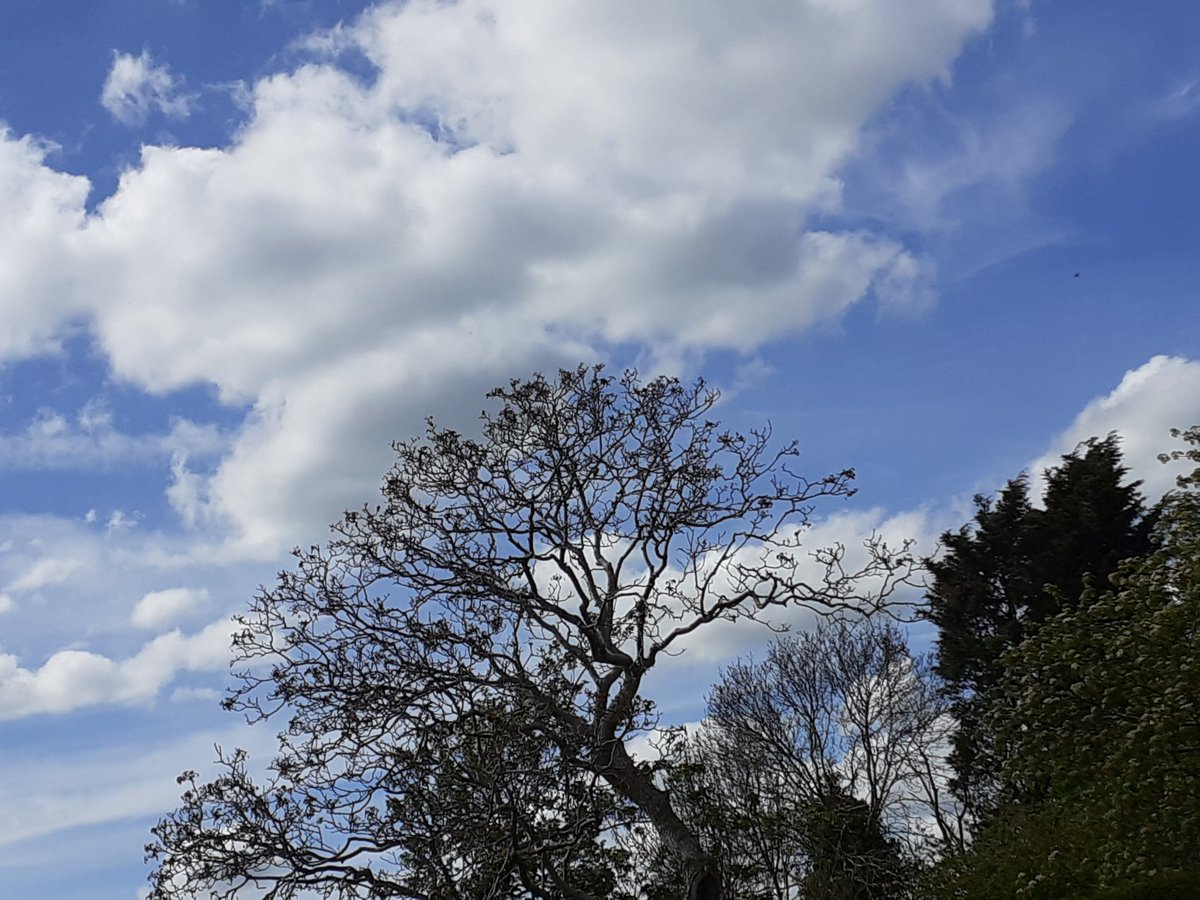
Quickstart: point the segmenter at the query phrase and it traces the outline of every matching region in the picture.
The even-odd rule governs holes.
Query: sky
[[[179,771],[205,768],[218,744],[269,758],[274,738],[217,708],[227,680],[229,617],[345,510],[371,500],[391,458],[390,441],[421,433],[426,416],[470,430],[492,385],[586,361],[705,380],[722,390],[722,422],[798,439],[809,474],[857,468],[857,497],[819,508],[810,543],[857,543],[874,530],[932,553],[939,533],[967,521],[973,495],[1051,464],[1086,438],[1116,431],[1149,500],[1170,487],[1175,473],[1154,458],[1172,447],[1169,428],[1200,424],[1200,11],[1191,0],[1083,3],[1009,0],[764,0],[356,2],[335,0],[45,0],[0,8],[0,822],[0,896],[134,900],[144,887],[147,828],[175,803]],[[697,716],[699,677],[762,645],[761,630],[716,632],[656,685],[667,716]]]

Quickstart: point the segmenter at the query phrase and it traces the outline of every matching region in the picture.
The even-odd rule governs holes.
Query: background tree
[[[937,625],[937,670],[949,687],[959,725],[954,738],[954,789],[977,817],[985,812],[991,800],[996,762],[989,754],[992,743],[983,722],[1005,670],[1002,654],[1021,642],[1030,626],[1080,602],[1086,578],[1102,585],[1122,560],[1149,552],[1153,516],[1147,515],[1137,482],[1128,483],[1116,435],[1102,439],[1090,439],[1045,473],[1044,507],[1035,506],[1030,500],[1028,480],[1024,475],[1010,481],[994,500],[977,495],[974,522],[941,537],[942,554],[925,562],[933,578],[928,593],[927,617]]]
[[[512,896],[515,882],[531,897],[601,896],[604,853],[594,841],[632,806],[678,862],[686,880],[676,892],[695,898],[721,897],[719,870],[694,828],[681,819],[651,771],[630,755],[628,741],[656,723],[643,680],[664,655],[679,652],[694,633],[719,620],[754,618],[770,607],[800,603],[826,610],[877,606],[912,563],[872,541],[864,570],[847,573],[841,547],[817,552],[818,580],[800,544],[815,499],[850,495],[850,470],[809,481],[792,471],[795,445],[772,449],[768,432],[727,433],[708,417],[718,397],[701,383],[607,377],[600,369],[579,369],[513,383],[490,394],[500,407],[484,414],[478,440],[431,424],[425,438],[395,445],[397,461],[383,483],[383,503],[346,514],[329,545],[298,554],[297,567],[259,595],[234,642],[242,680],[226,704],[258,720],[283,716],[287,726],[266,784],[255,784],[236,755],[219,779],[186,792],[182,807],[155,828],[153,896],[163,898],[213,891],[231,897],[246,882],[283,899],[311,890],[328,897],[438,897],[423,867],[436,856],[451,883],[475,863],[496,888],[453,888],[477,896]],[[432,806],[445,781],[453,791],[487,793],[483,823],[472,806]],[[496,767],[482,780],[479,759],[489,754]],[[508,842],[494,825],[508,816]],[[495,745],[512,737],[512,750],[499,754]]]
[[[731,752],[706,726],[691,734],[684,728],[671,729],[662,736],[660,768],[674,807],[716,857],[728,896],[753,900],[770,900],[793,897],[802,880],[807,863],[799,827],[801,799],[792,796],[779,781],[778,773],[761,747],[745,746]],[[674,900],[681,875],[679,864],[653,835],[638,831],[626,836],[622,846],[630,847],[638,891],[650,900]]]
[[[1045,622],[1004,657],[1005,671],[987,720],[996,741],[995,757],[1002,762],[999,783],[1004,803],[967,855],[950,866],[944,896],[1080,898],[1107,888],[1106,896],[1200,896],[1200,873],[1195,870],[1195,853],[1200,844],[1200,497],[1200,468],[1180,480],[1181,491],[1163,500],[1152,554],[1123,562],[1107,591],[1094,582],[1083,590],[1081,600]],[[1200,428],[1183,434],[1192,446],[1174,456],[1200,462]]]
[[[740,897],[789,898],[802,890],[805,897],[906,897],[915,861],[936,847],[958,846],[961,835],[960,809],[944,793],[949,720],[942,694],[926,662],[909,654],[902,631],[891,622],[856,619],[822,621],[812,632],[777,639],[762,662],[740,662],[726,670],[709,696],[708,717],[692,737],[675,736],[665,758],[672,798],[683,818],[707,835],[728,882]]]
[[[807,871],[801,883],[801,895],[808,900],[894,900],[912,897],[912,879],[916,869],[916,860],[906,857],[899,841],[888,833],[886,824],[870,804],[851,794],[841,782],[833,781],[818,802],[809,805],[804,811],[806,853],[808,858]]]

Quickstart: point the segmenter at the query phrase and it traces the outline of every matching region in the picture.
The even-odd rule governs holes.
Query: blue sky
[[[759,0],[652,4],[475,0],[375,4],[329,0],[50,0],[0,11],[0,682],[0,895],[133,900],[145,881],[140,851],[150,824],[174,802],[178,771],[204,767],[216,742],[270,755],[271,739],[219,711],[231,613],[343,510],[369,499],[389,461],[388,441],[417,433],[426,415],[469,428],[487,387],[536,371],[593,360],[706,378],[723,389],[724,421],[799,439],[811,473],[857,466],[861,491],[851,504],[822,509],[812,540],[856,542],[874,529],[933,548],[938,532],[964,522],[972,494],[1049,463],[1087,436],[1119,430],[1135,473],[1156,498],[1174,475],[1154,461],[1171,428],[1200,421],[1200,9],[1190,2],[1080,4],[1009,0]],[[660,683],[662,707],[682,718],[698,713],[692,686],[764,637],[745,630],[712,635]]]

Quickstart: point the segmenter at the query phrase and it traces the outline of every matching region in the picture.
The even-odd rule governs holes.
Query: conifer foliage
[[[1095,582],[1084,588],[1080,600],[1037,626],[1023,643],[1003,655],[1003,673],[986,718],[997,764],[998,800],[992,818],[968,853],[946,865],[940,896],[1060,898],[1089,896],[1165,898],[1200,896],[1200,870],[1196,870],[1196,852],[1200,845],[1200,493],[1199,467],[1161,505],[1151,554],[1126,560],[1105,586]],[[1173,456],[1200,463],[1200,427],[1182,435],[1190,445]]]
[[[941,537],[943,552],[926,562],[932,577],[926,616],[937,625],[938,670],[952,694],[959,726],[955,739],[955,789],[976,816],[984,816],[993,798],[995,760],[990,757],[990,742],[984,721],[1005,670],[1002,654],[1021,643],[1030,627],[1080,603],[1087,583],[1103,586],[1122,560],[1148,553],[1154,516],[1148,514],[1136,482],[1128,483],[1116,435],[1104,439],[1090,439],[1045,473],[1045,490],[1041,506],[1032,501],[1028,476],[1011,479],[995,500],[977,495],[974,522]]]

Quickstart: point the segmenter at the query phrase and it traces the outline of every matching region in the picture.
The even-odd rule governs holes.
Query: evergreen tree
[[[1032,556],[1039,585],[1042,589],[1030,611],[1032,621],[1041,621],[1078,602],[1089,574],[1100,590],[1124,559],[1145,556],[1151,549],[1150,538],[1156,516],[1147,514],[1138,482],[1124,483],[1129,469],[1123,465],[1118,439],[1114,433],[1102,440],[1091,439],[1070,455],[1064,456],[1062,465],[1046,472],[1045,505],[1034,521],[1035,542]]]
[[[1032,502],[1028,477],[1021,475],[1007,483],[995,500],[977,495],[974,522],[942,536],[943,555],[926,561],[933,578],[928,595],[928,618],[938,626],[938,671],[950,689],[959,726],[954,739],[954,789],[976,817],[983,815],[991,802],[995,766],[983,720],[994,703],[995,688],[1004,675],[1003,652],[1021,643],[1029,626],[1077,604],[1089,579],[1102,586],[1122,560],[1148,553],[1153,516],[1148,516],[1136,482],[1127,483],[1118,440],[1113,433],[1103,439],[1090,439],[1045,473],[1044,506]]]
[[[1002,765],[997,775],[1007,803],[1001,806],[968,853],[947,863],[926,892],[928,896],[996,898],[1137,897],[1200,897],[1200,872],[1194,863],[1200,843],[1200,497],[1200,468],[1178,481],[1182,490],[1163,500],[1151,554],[1123,562],[1103,592],[1095,582],[1084,589],[1080,602],[1032,628],[1030,637],[1003,657],[1005,672],[986,720]],[[1169,456],[1200,463],[1200,427],[1183,434],[1191,447]]]
[[[906,860],[897,842],[889,837],[878,812],[871,809],[869,804],[851,795],[842,784],[835,780],[830,782],[821,799],[805,810],[807,856],[811,866],[802,883],[803,896],[812,900],[897,900],[911,896],[910,883],[915,864]]]

